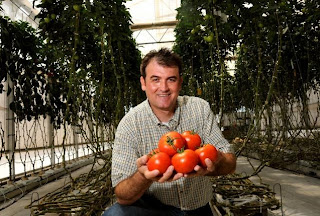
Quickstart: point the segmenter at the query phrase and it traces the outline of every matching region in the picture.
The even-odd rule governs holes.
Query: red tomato
[[[158,145],[160,152],[164,152],[168,154],[170,156],[174,156],[172,155],[176,154],[178,149],[182,149],[185,145],[185,141],[183,137],[182,137],[180,133],[173,131],[172,131],[163,135],[160,139]]]
[[[182,151],[177,153],[172,157],[171,162],[174,167],[174,168],[176,171],[176,172],[185,174],[193,171],[195,166],[197,165],[199,161],[199,157],[198,156],[193,150],[187,149],[186,150],[182,150]]]
[[[217,150],[214,145],[206,144],[199,148],[195,151],[196,153],[199,157],[201,165],[206,168],[207,167],[205,163],[205,159],[208,158],[213,162],[217,160],[218,154]]]
[[[155,170],[159,170],[160,174],[163,174],[171,164],[171,159],[168,154],[167,154],[163,152],[157,152],[155,149],[152,153],[148,155],[149,159],[147,163],[148,170],[150,171]]]
[[[186,131],[181,134],[184,138],[186,142],[186,149],[190,149],[195,151],[196,149],[200,147],[201,143],[201,137],[196,133],[192,131]]]

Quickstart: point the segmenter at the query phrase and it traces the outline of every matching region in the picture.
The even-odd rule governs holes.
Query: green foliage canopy
[[[1,69],[5,74],[1,73],[1,81],[6,79],[6,74],[9,73],[15,85],[15,100],[11,106],[21,120],[27,116],[28,121],[31,117],[48,114],[57,128],[65,121],[71,124],[78,124],[81,120],[88,119],[99,124],[116,124],[129,108],[142,101],[145,97],[139,86],[139,75],[140,54],[132,37],[132,33],[129,27],[131,21],[130,15],[124,5],[124,1],[119,0],[109,1],[104,0],[92,1],[87,0],[59,1],[44,0],[37,6],[42,9],[36,18],[40,19],[38,31],[33,29],[25,22],[13,22],[8,19],[1,17]]]
[[[212,103],[215,114],[222,111],[228,112],[245,107],[252,110],[261,110],[265,104],[271,105],[283,99],[304,100],[306,92],[311,88],[316,90],[319,86],[319,64],[319,45],[320,7],[318,1],[296,1],[292,0],[271,2],[266,0],[238,1],[202,0],[198,1],[190,0],[183,0],[177,14],[178,23],[176,30],[176,42],[175,49],[183,58],[185,65],[185,80],[191,84],[183,90],[188,93],[195,94],[195,88],[202,88],[202,96]],[[227,68],[226,61],[231,59],[236,61],[236,69],[234,77],[225,72]]]

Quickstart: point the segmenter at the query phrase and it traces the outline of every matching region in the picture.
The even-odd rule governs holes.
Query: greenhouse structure
[[[140,187],[139,198],[151,194],[160,199],[166,207],[159,211],[168,216],[170,207],[178,209],[180,215],[199,215],[201,203],[209,197],[206,205],[211,215],[257,215],[320,215],[320,2],[315,0],[241,1],[219,0],[0,0],[0,192],[0,215],[102,215],[108,209],[122,202],[115,186],[119,156],[128,176],[123,182],[138,173],[142,175],[142,167],[147,169],[143,174],[148,186]],[[132,128],[125,125],[125,118],[147,103],[159,127],[183,137],[185,130],[180,125],[173,129],[170,125],[178,115],[189,118],[186,123],[202,129],[188,128],[190,135],[201,135],[199,145],[191,150],[186,137],[182,139],[184,148],[175,146],[178,139],[165,134],[155,138],[149,132],[149,128],[139,128],[152,118],[143,119],[135,118]],[[147,53],[168,50],[178,56],[182,63],[181,68],[174,62],[156,61],[158,75],[154,75],[148,80],[148,75],[142,73]],[[165,174],[149,178],[151,160],[165,152],[170,166],[174,167],[173,174],[163,181]],[[181,175],[174,163],[174,157],[191,151],[198,157],[191,170]],[[206,102],[210,114],[194,121],[206,107],[188,112],[179,107],[181,98],[187,98]],[[196,151],[207,146],[206,140],[218,143],[210,143],[217,151],[217,161],[203,165]],[[154,106],[152,95],[158,95],[161,90],[161,101],[178,93],[170,110]],[[162,141],[176,152],[168,156],[161,146],[161,137],[168,136]],[[232,155],[237,167],[228,171],[226,155]],[[165,81],[161,80],[164,70],[177,71],[177,76],[168,76]],[[128,142],[143,144],[144,154],[135,144],[119,143],[120,137]],[[135,165],[128,163],[130,156],[127,151],[134,152]],[[157,110],[171,117],[166,121],[162,121]],[[225,142],[230,145],[231,152],[226,152],[220,145]],[[126,171],[133,167],[137,173],[131,175]],[[145,154],[148,162],[139,163]],[[203,182],[211,185],[202,190]],[[209,133],[202,132],[212,124]],[[130,192],[139,187],[132,184]],[[121,144],[123,153],[118,152]]]

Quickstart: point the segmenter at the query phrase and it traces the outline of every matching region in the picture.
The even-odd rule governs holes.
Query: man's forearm
[[[215,171],[207,175],[214,176],[218,176],[230,174],[234,173],[236,168],[236,158],[234,154],[230,153],[221,153],[222,158],[221,159],[217,165]]]
[[[120,182],[115,188],[115,193],[119,204],[128,205],[129,205],[133,203],[141,197],[145,191],[149,188],[153,181],[147,179],[138,171],[128,178]]]

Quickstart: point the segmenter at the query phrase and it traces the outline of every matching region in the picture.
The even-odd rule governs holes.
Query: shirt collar
[[[174,114],[172,118],[170,119],[169,123],[169,127],[172,131],[173,130],[178,126],[180,119],[181,108],[182,102],[182,97],[178,95],[176,109]],[[149,99],[146,99],[145,104],[147,112],[149,116],[154,123],[158,125],[162,125],[162,124],[153,112],[148,100]]]

